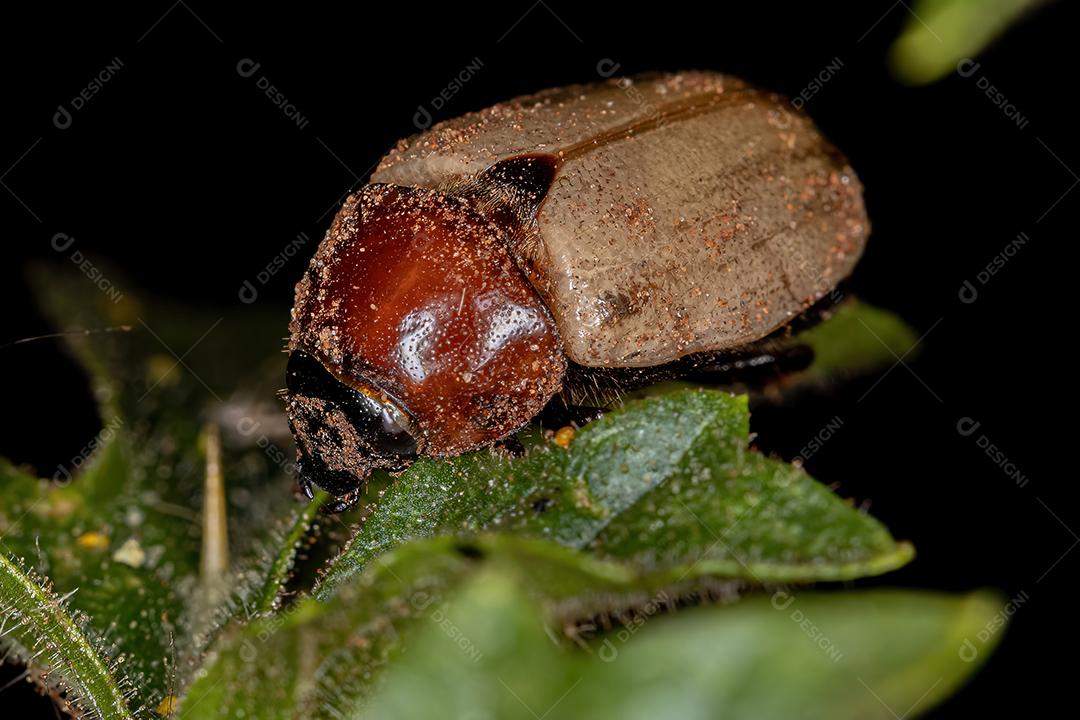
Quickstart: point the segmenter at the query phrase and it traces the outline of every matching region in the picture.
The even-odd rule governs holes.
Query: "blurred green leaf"
[[[298,523],[310,525],[311,515],[293,507],[289,478],[276,457],[271,457],[256,415],[247,412],[233,398],[263,392],[272,404],[274,389],[250,390],[252,380],[267,356],[276,362],[269,375],[278,383],[282,367],[277,349],[283,317],[247,306],[225,318],[165,304],[145,304],[129,292],[117,303],[78,272],[40,269],[32,275],[43,308],[59,330],[129,325],[132,331],[73,336],[68,344],[87,372],[104,427],[71,462],[41,475],[0,460],[0,551],[6,558],[24,558],[29,570],[50,581],[60,596],[75,591],[66,604],[90,644],[99,650],[116,675],[117,684],[131,689],[130,706],[132,714],[150,713],[172,694],[179,692],[199,666],[205,646],[228,617],[262,610],[288,571]],[[238,414],[244,422],[222,427],[226,440],[224,454],[233,571],[210,588],[199,575],[202,497],[206,467],[201,435],[206,422],[227,423]],[[30,660],[20,649],[34,645],[25,626],[0,639],[0,645]],[[71,665],[60,665],[52,674],[78,687]],[[83,699],[96,704],[106,702],[87,693]]]
[[[363,716],[370,718],[462,717],[481,704],[494,718],[633,718],[681,717],[858,719],[912,717],[927,710],[947,695],[975,669],[958,654],[964,639],[975,635],[999,611],[1000,603],[989,593],[955,597],[913,592],[800,594],[791,606],[778,610],[776,599],[756,598],[722,610],[699,609],[659,619],[603,639],[593,657],[571,656],[552,645],[525,596],[506,575],[493,572],[473,578],[447,606],[443,618],[425,624],[399,662],[387,672],[386,683]]]
[[[824,383],[862,374],[892,365],[897,359],[906,355],[916,347],[918,338],[914,330],[894,314],[856,300],[849,300],[837,306],[828,319],[796,335],[796,342],[809,346],[813,350],[814,358],[809,368],[781,380],[781,384],[786,387]]]
[[[642,572],[545,541],[505,535],[481,535],[466,542],[447,537],[414,542],[384,555],[322,602],[304,599],[281,618],[264,619],[221,638],[212,663],[180,706],[187,718],[460,717],[477,711],[492,717],[607,717],[791,717],[889,717],[867,687],[900,710],[925,710],[975,668],[961,659],[960,650],[1000,609],[986,594],[957,598],[920,593],[778,593],[719,608],[704,608],[671,615],[682,597],[663,573]],[[612,631],[589,633],[589,620],[616,621]]]
[[[485,451],[445,461],[421,460],[385,489],[371,514],[342,554],[332,563],[317,592],[323,597],[346,578],[362,570],[374,557],[413,538],[451,533],[461,535],[492,529],[551,539],[570,547],[587,548],[602,557],[622,559],[649,570],[665,570],[672,578],[712,575],[761,583],[848,579],[887,571],[906,563],[913,554],[909,545],[896,543],[880,523],[848,505],[796,467],[748,451],[749,417],[746,398],[716,391],[684,390],[631,402],[584,427],[567,450],[551,442],[535,447],[524,457],[513,461]]]
[[[903,31],[890,48],[889,61],[894,74],[905,83],[913,85],[924,85],[940,79],[955,70],[958,62],[966,58],[972,58],[993,42],[1023,15],[1047,0],[916,0],[908,12]]]
[[[80,706],[110,717],[166,715],[179,695],[185,717],[354,717],[380,691],[374,710],[430,710],[413,702],[459,707],[466,688],[481,695],[475,707],[510,716],[550,702],[586,673],[617,702],[658,703],[646,679],[678,667],[666,684],[684,684],[685,702],[712,709],[741,708],[737,694],[717,695],[709,687],[738,687],[735,657],[719,656],[716,674],[699,673],[710,633],[733,645],[741,625],[698,620],[690,640],[643,629],[656,642],[656,657],[618,666],[644,673],[631,688],[599,661],[614,642],[618,656],[632,656],[621,632],[636,633],[642,621],[694,601],[733,600],[747,591],[780,583],[846,580],[884,572],[909,562],[913,549],[797,468],[750,450],[747,399],[721,392],[685,389],[630,402],[581,430],[566,449],[528,430],[529,453],[517,459],[488,450],[447,461],[421,460],[399,478],[380,475],[366,494],[363,525],[317,587],[318,599],[302,594],[296,602],[281,602],[326,494],[304,507],[292,502],[288,433],[273,395],[284,373],[279,338],[286,314],[245,305],[219,317],[125,295],[116,303],[78,273],[39,273],[44,307],[59,329],[130,325],[133,331],[73,337],[70,346],[87,369],[105,429],[71,465],[83,466],[70,483],[40,480],[34,472],[0,460],[0,617],[6,622],[0,644],[77,695]],[[909,329],[891,315],[860,305],[844,305],[832,318],[797,339],[814,347],[817,360],[796,382],[815,382],[889,363],[915,341]],[[208,424],[221,428],[232,570],[214,580],[199,576],[206,463],[203,433]],[[423,699],[412,684],[443,661],[433,627],[467,657],[458,689],[441,687]],[[851,639],[850,652],[866,663],[865,678],[922,677],[922,660],[883,647],[878,658]],[[599,696],[574,691],[560,708],[602,715]],[[760,657],[762,676],[796,672],[776,657]],[[939,695],[965,672],[943,661]],[[800,624],[777,611],[780,641]],[[745,621],[769,638],[769,623],[750,613]],[[914,681],[882,687],[904,700]],[[935,613],[914,595],[913,610],[931,619]],[[737,607],[688,614],[720,618]],[[772,707],[765,693],[744,700]]]

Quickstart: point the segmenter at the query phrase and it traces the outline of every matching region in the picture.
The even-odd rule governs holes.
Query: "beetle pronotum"
[[[862,251],[869,230],[859,181],[840,153],[790,103],[732,77],[706,72],[686,72],[548,90],[450,120],[401,142],[383,158],[369,184],[347,199],[297,287],[290,329],[286,406],[296,441],[301,484],[310,495],[312,482],[339,498],[331,510],[349,506],[373,469],[402,470],[418,455],[450,456],[503,441],[536,416],[574,374],[641,373],[736,353],[783,327],[811,307],[850,273]]]

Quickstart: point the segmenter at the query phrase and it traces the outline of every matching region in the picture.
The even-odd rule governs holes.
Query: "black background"
[[[1071,323],[1075,266],[1064,257],[1076,194],[1070,194],[1080,156],[1072,105],[1078,61],[1072,48],[1078,8],[1066,2],[1043,7],[984,54],[976,77],[951,75],[933,86],[906,89],[891,77],[884,62],[888,45],[909,17],[904,3],[806,4],[638,4],[524,3],[373,7],[366,4],[215,7],[207,2],[170,5],[168,0],[125,11],[40,4],[33,15],[4,19],[0,47],[4,63],[4,128],[0,149],[3,250],[3,342],[51,330],[31,308],[21,272],[29,260],[68,262],[49,246],[54,233],[69,233],[84,252],[108,259],[138,286],[191,303],[238,305],[237,290],[300,232],[321,238],[338,203],[396,139],[414,132],[413,115],[477,57],[483,66],[434,116],[438,120],[544,87],[596,80],[598,61],[612,59],[623,73],[688,68],[721,69],[793,97],[835,57],[844,65],[805,107],[850,160],[864,181],[874,234],[852,284],[861,297],[899,313],[926,336],[904,365],[837,393],[755,416],[760,448],[790,457],[833,415],[845,425],[807,465],[815,475],[871,509],[897,536],[914,541],[920,557],[906,569],[870,583],[960,591],[995,586],[1006,598],[1027,595],[997,653],[965,690],[934,711],[936,718],[1023,709],[1033,715],[1057,706],[1072,680],[1069,638],[1073,633],[1071,582],[1080,552],[1071,553],[1080,516],[1071,502],[1071,406]],[[0,453],[43,469],[72,456],[96,431],[97,421],[78,374],[51,341],[0,349],[5,389]],[[968,305],[959,301],[958,291],[1021,231],[1031,239]],[[124,66],[61,130],[53,114],[116,57]],[[282,334],[292,289],[314,244],[262,288],[259,301],[282,306]],[[975,84],[985,74],[1030,122],[1019,129]],[[982,433],[1030,480],[1021,488],[975,445]],[[255,85],[265,75],[309,122],[299,129]],[[0,697],[5,707],[33,700],[20,683]],[[962,416],[982,422],[976,435],[964,438],[955,429]],[[237,63],[247,57],[261,64],[253,78],[238,75]]]

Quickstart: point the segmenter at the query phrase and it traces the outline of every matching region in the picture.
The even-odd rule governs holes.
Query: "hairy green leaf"
[[[8,643],[17,643],[20,655],[41,665],[56,669],[60,676],[52,680],[67,693],[68,701],[80,705],[88,712],[105,720],[122,720],[131,717],[127,705],[127,699],[96,643],[90,640],[84,632],[83,623],[71,613],[69,598],[57,598],[47,586],[24,572],[4,552],[0,552],[0,635],[9,637]]]
[[[998,609],[985,595],[957,598],[917,593],[777,593],[721,608],[702,608],[667,617],[689,597],[664,574],[638,570],[545,541],[500,534],[479,536],[467,541],[444,537],[414,542],[379,557],[366,571],[339,586],[327,601],[303,600],[281,617],[262,619],[221,639],[212,664],[181,705],[188,718],[328,718],[380,716],[457,717],[479,708],[495,717],[541,716],[560,704],[553,717],[654,716],[665,708],[679,716],[806,714],[808,706],[816,716],[873,717],[884,713],[858,679],[904,712],[919,699],[923,710],[974,669],[959,654],[964,638],[974,635]],[[725,598],[723,587],[715,586],[709,597]]]
[[[567,450],[553,443],[533,447],[525,457],[512,460],[484,451],[448,461],[420,461],[383,491],[376,507],[342,555],[332,564],[318,591],[322,597],[381,553],[413,538],[449,533],[464,535],[491,528],[547,538],[573,548],[588,548],[600,556],[628,560],[639,566],[668,572],[672,578],[713,575],[759,582],[838,580],[883,572],[904,564],[913,554],[909,545],[896,543],[876,520],[849,506],[796,467],[764,457],[748,449],[749,416],[745,398],[707,390],[684,390],[632,402],[583,428]]]
[[[54,469],[20,469],[0,459],[0,533],[6,553],[23,558],[36,574],[48,578],[61,596],[79,588],[67,604],[83,618],[88,635],[103,639],[99,645],[119,684],[132,688],[131,713],[149,715],[182,687],[201,662],[202,651],[218,628],[231,616],[267,609],[288,572],[293,549],[312,515],[301,508],[290,521],[292,501],[285,453],[275,447],[269,421],[248,398],[263,396],[281,419],[272,394],[284,368],[277,346],[282,316],[247,306],[224,318],[158,303],[146,304],[127,291],[117,303],[76,272],[39,271],[34,276],[44,308],[59,330],[128,326],[131,330],[72,336],[68,345],[88,374],[104,428],[71,460]],[[202,505],[207,470],[203,430],[212,422],[221,428],[231,570],[216,578],[200,576],[203,530]],[[0,645],[26,644],[17,631],[0,640]],[[67,675],[70,665],[52,669],[54,678]],[[87,693],[82,700],[98,705],[106,701]],[[263,377],[271,378],[269,388],[257,385]]]
[[[511,608],[536,629],[546,621],[563,644],[531,669],[503,660],[512,685],[539,669],[552,683],[520,688],[520,700],[540,704],[557,684],[595,663],[584,648],[603,649],[594,624],[631,623],[651,608],[673,609],[687,602],[736,598],[749,586],[855,578],[884,572],[908,562],[912,549],[798,469],[750,450],[746,397],[688,388],[633,401],[584,428],[566,449],[531,429],[528,454],[513,460],[494,450],[445,461],[421,460],[399,478],[378,477],[365,499],[365,522],[318,588],[318,599],[281,603],[299,547],[307,543],[324,493],[308,506],[292,505],[291,446],[274,391],[282,380],[284,359],[278,344],[286,313],[246,305],[219,317],[180,307],[103,294],[77,273],[38,274],[45,309],[61,330],[126,325],[132,330],[72,337],[70,346],[88,373],[105,429],[69,464],[39,472],[0,461],[0,533],[5,557],[23,558],[0,583],[1,615],[25,620],[30,607],[49,622],[10,624],[0,643],[73,691],[80,708],[111,718],[168,712],[179,694],[185,716],[334,717],[354,715],[382,685],[388,663],[398,664],[406,636],[424,637],[433,625],[453,635],[450,606],[488,586],[528,597]],[[798,340],[812,345],[817,360],[792,382],[816,381],[883,365],[915,342],[906,326],[882,311],[850,303]],[[215,527],[202,513],[208,468],[206,429],[220,430],[226,496],[228,547],[206,547]],[[526,636],[496,622],[478,645],[458,634],[459,650],[497,659]],[[491,677],[462,680],[482,690]]]

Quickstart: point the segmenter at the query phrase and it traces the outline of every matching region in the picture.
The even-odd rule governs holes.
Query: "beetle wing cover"
[[[538,212],[532,238],[515,249],[519,261],[554,315],[569,358],[582,365],[601,367],[653,366],[690,354],[734,348],[767,335],[822,298],[851,272],[863,249],[869,229],[859,181],[842,156],[810,122],[781,97],[760,91],[735,78],[711,73],[681,73],[549,90],[448,121],[402,142],[384,158],[372,181],[428,187],[480,172],[499,160],[521,154],[550,153],[558,159],[557,175]]]

